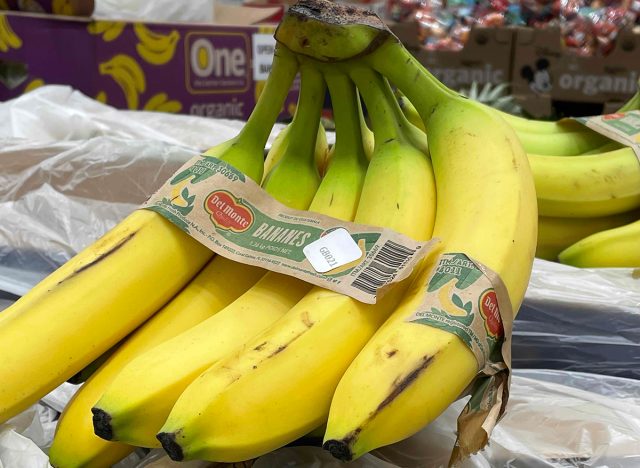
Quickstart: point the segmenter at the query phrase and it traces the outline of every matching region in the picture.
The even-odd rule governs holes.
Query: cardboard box
[[[7,12],[0,14],[0,100],[7,100],[43,84],[68,84],[88,95],[118,108],[154,110],[223,118],[246,119],[252,111],[270,70],[275,42],[273,36],[274,26],[223,26],[207,24],[173,23],[143,23],[123,21],[104,21],[80,18]],[[297,91],[295,83],[284,107],[285,112],[295,106]]]
[[[14,10],[35,13],[47,13],[72,16],[91,16],[94,10],[94,0],[5,0],[0,2],[0,10]]]
[[[513,40],[513,30],[509,28],[473,28],[464,49],[460,51],[429,51],[421,47],[418,38],[418,25],[414,22],[390,25],[391,30],[426,68],[448,87],[457,90],[469,87],[472,82],[497,84],[510,81]]]
[[[536,29],[526,28],[516,28],[512,74],[513,80],[512,90],[518,102],[528,114],[538,118],[553,116],[564,116],[565,110],[577,116],[580,109],[585,109],[580,115],[595,115],[614,109],[631,97],[635,93],[640,72],[640,34],[627,30],[620,31],[614,50],[608,56],[582,57],[573,54],[564,48],[559,28]]]

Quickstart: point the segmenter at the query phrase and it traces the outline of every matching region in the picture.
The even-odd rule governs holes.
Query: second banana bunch
[[[497,274],[506,288],[506,304],[516,313],[524,298],[535,252],[577,264],[617,258],[616,242],[627,243],[627,253],[638,247],[638,223],[617,227],[636,219],[640,201],[640,167],[628,148],[618,148],[587,129],[513,118],[456,95],[431,76],[374,17],[321,0],[306,0],[290,9],[275,35],[278,41],[272,70],[254,111],[237,137],[204,153],[233,165],[285,205],[346,220],[389,228],[417,240],[439,239],[437,247],[408,278],[390,288],[374,306],[281,274],[218,257],[156,212],[139,209],[48,277],[0,316],[0,423],[11,418],[96,361],[102,362],[74,396],[61,417],[50,453],[51,464],[58,468],[112,466],[138,447],[163,447],[172,459],[234,462],[255,458],[310,434],[324,436],[324,447],[339,459],[348,460],[408,437],[432,421],[471,385],[482,365],[460,336],[444,329],[407,320],[432,299],[454,306],[461,298],[451,293],[452,282],[433,290],[430,282],[444,253],[462,253]],[[296,74],[302,78],[296,115],[264,160],[265,144]],[[336,125],[336,143],[329,152],[319,116],[328,89]],[[177,186],[171,201],[178,208],[190,203]],[[400,105],[389,82],[407,97]],[[368,110],[369,126],[362,113],[361,99]],[[568,247],[580,238],[611,228]],[[415,114],[405,113],[410,102]]]
[[[515,130],[528,155],[536,186],[539,213],[536,257],[579,267],[640,267],[640,162],[632,149],[600,135],[579,123],[567,120],[562,122],[543,122],[527,120],[503,114]],[[407,119],[426,132],[421,116],[407,97],[397,92],[400,105]],[[640,110],[640,90],[619,111]]]

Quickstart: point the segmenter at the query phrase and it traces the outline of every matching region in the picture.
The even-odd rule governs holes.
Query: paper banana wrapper
[[[609,138],[633,149],[640,162],[640,111],[635,110],[604,115],[587,117],[581,117],[573,119],[585,125],[595,131]]]
[[[289,209],[268,195],[261,187],[232,166],[214,157],[197,156],[183,166],[142,206],[160,214],[214,252],[232,260],[296,277],[312,284],[344,294],[362,302],[372,304],[392,285],[408,277],[415,267],[437,241],[418,242],[391,230],[348,222],[306,211]]]
[[[457,438],[450,461],[450,466],[454,466],[474,453],[485,447],[495,426],[504,413],[509,395],[511,368],[511,345],[513,313],[507,290],[497,273],[463,253],[444,253],[439,257],[427,283],[425,298],[416,311],[407,321],[441,329],[458,336],[473,353],[478,363],[479,374],[464,394],[470,394],[471,398],[457,419]]]

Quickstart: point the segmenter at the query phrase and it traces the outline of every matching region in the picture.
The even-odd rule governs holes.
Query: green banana
[[[312,201],[320,182],[320,176],[315,160],[304,157],[306,147],[308,147],[309,141],[313,142],[313,150],[316,146],[316,137],[318,133],[319,117],[324,99],[325,87],[321,74],[308,66],[301,66],[301,73],[302,82],[299,103],[292,123],[287,144],[281,159],[267,175],[263,182],[264,188],[268,191],[277,184],[290,185],[292,180],[296,180],[301,191],[288,197],[274,197],[287,206],[299,209],[306,209]]]

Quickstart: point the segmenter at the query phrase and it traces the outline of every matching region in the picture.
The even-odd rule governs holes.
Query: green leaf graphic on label
[[[458,278],[456,286],[459,290],[465,289],[475,283],[482,274],[470,260],[463,254],[455,254],[449,258],[443,257],[436,268],[433,276],[427,287],[427,292],[432,292],[438,290],[446,284],[453,278]]]
[[[187,205],[191,205],[195,199],[195,195],[191,196],[190,197],[189,191],[187,187],[185,187],[181,193],[182,198],[187,202]]]
[[[470,301],[466,303],[463,308],[467,311],[468,314],[470,314],[472,310],[473,306],[472,302]]]
[[[466,310],[466,308],[465,308],[462,300],[457,294],[453,293],[452,298],[452,302],[457,306],[462,309]]]

